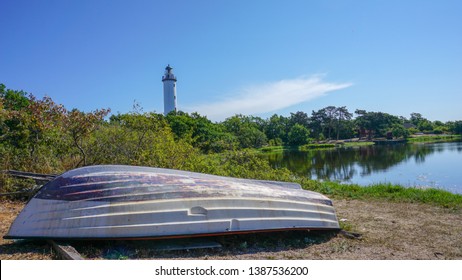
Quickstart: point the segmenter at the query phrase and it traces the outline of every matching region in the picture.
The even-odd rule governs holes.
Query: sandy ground
[[[314,233],[300,232],[243,235],[219,237],[213,240],[222,244],[223,248],[173,251],[160,251],[154,248],[165,241],[119,241],[77,242],[71,243],[85,258],[93,259],[255,259],[363,259],[462,259],[462,210],[455,211],[424,204],[394,203],[380,201],[334,200],[338,217],[345,229],[362,235],[360,239],[353,239],[340,234],[329,232]],[[55,259],[59,257],[46,242],[22,242],[0,239],[0,259]],[[5,235],[11,223],[25,204],[21,202],[0,201],[0,236]]]

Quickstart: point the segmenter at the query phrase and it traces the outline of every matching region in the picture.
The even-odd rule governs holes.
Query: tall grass
[[[302,179],[301,184],[304,189],[310,190],[322,193],[330,197],[336,198],[357,199],[374,199],[391,201],[396,202],[423,203],[431,204],[446,208],[457,209],[462,209],[462,195],[451,193],[447,191],[436,189],[423,189],[411,187],[407,187],[391,184],[376,184],[368,186],[361,186],[354,184],[343,184],[335,182],[325,181],[324,182],[306,179]]]
[[[441,142],[458,141],[462,140],[462,136],[460,135],[424,135],[422,136],[416,136],[408,138],[408,142],[411,143],[436,143]]]

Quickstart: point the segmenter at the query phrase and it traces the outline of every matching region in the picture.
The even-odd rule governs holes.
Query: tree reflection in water
[[[318,179],[336,181],[348,181],[357,176],[365,176],[374,173],[386,171],[392,167],[405,162],[413,161],[416,166],[424,164],[426,157],[432,154],[447,151],[458,153],[462,153],[462,143],[414,144],[380,145],[315,150],[305,152],[297,151],[286,151],[278,153],[263,155],[268,158],[271,165],[276,168],[285,167],[298,175],[305,176],[312,179]]]

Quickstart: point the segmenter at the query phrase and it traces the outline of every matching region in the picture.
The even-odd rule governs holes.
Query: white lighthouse
[[[165,73],[163,77],[162,78],[163,85],[164,105],[164,115],[167,115],[169,112],[174,111],[176,112],[177,108],[176,107],[176,82],[177,80],[175,75],[174,75],[172,70],[173,68],[168,65],[165,69]]]

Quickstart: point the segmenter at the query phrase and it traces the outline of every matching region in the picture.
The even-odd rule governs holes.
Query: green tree
[[[20,91],[11,90],[6,88],[4,84],[0,84],[1,119],[0,128],[0,139],[1,139],[16,147],[26,147],[29,141],[30,132],[28,128],[29,124],[29,119],[31,115],[29,108],[30,102],[26,95],[27,93]]]
[[[291,113],[291,115],[289,119],[289,123],[290,127],[295,126],[293,125],[298,124],[303,126],[306,128],[308,128],[310,123],[310,119],[306,113],[304,112],[298,111],[295,113]]]
[[[2,100],[3,105],[4,109],[9,110],[17,111],[22,109],[27,108],[30,103],[30,102],[27,96],[29,94],[25,93],[27,92],[8,89],[7,90],[5,84],[0,84],[0,97]]]
[[[64,124],[64,128],[65,130],[71,138],[73,143],[80,153],[81,157],[80,161],[78,162],[76,166],[83,164],[83,166],[87,165],[87,154],[85,146],[89,147],[85,143],[91,133],[98,128],[98,126],[102,124],[103,118],[111,111],[108,109],[96,110],[89,113],[85,113],[76,109],[74,109],[66,113]]]
[[[130,113],[111,117],[110,123],[100,126],[92,135],[91,139],[89,156],[91,164],[124,164],[150,166],[180,169],[190,169],[198,155],[198,151],[193,147],[188,139],[177,139],[168,124],[166,120],[162,115],[153,113]]]
[[[341,107],[329,106],[317,111],[313,111],[310,120],[310,126],[312,130],[315,137],[319,139],[321,135],[323,136],[327,136],[328,139],[332,139],[332,135],[336,134],[336,140],[340,139],[341,136],[350,138],[352,135],[352,126],[351,119],[353,115],[349,112],[345,106]]]
[[[6,90],[3,85],[0,88],[0,97],[3,109],[1,114],[0,137],[12,157],[13,165],[19,169],[25,166],[32,168],[36,167],[45,172],[50,169],[48,167],[56,163],[52,160],[46,160],[47,156],[54,153],[63,146],[61,139],[62,118],[65,111],[64,107],[55,103],[48,96],[38,100],[31,94],[27,94],[21,91]]]
[[[434,128],[432,122],[426,119],[419,121],[417,128],[422,132],[428,132],[426,133],[432,132]]]
[[[395,123],[394,125],[393,123],[391,130],[393,137],[398,138],[408,138],[410,133],[409,132],[402,124]]]
[[[327,135],[328,139],[331,139],[331,135],[333,130],[334,130],[334,126],[336,121],[337,112],[337,108],[334,106],[329,106],[322,109],[321,109],[324,113],[325,118],[324,119],[325,121],[324,126],[327,130]]]
[[[387,133],[392,131],[393,125],[397,124],[402,125],[400,118],[386,113],[380,112],[368,112],[364,110],[356,110],[355,113],[359,115],[355,120],[356,125],[358,126],[360,130],[365,130],[368,134],[368,139],[370,140],[374,137],[384,137]]]
[[[324,111],[325,110],[319,110],[317,111],[312,111],[312,113],[310,119],[310,127],[312,130],[313,135],[316,139],[321,140],[320,138],[325,139],[324,130],[325,127],[327,122],[327,117]]]
[[[4,85],[0,85],[0,95],[2,111],[0,119],[0,137],[4,147],[2,157],[5,163],[4,168],[26,169],[38,172],[49,172],[52,170],[62,170],[60,163],[63,153],[67,152],[69,148],[67,139],[64,133],[64,126],[63,122],[66,111],[62,105],[56,104],[49,96],[38,100],[33,94],[28,94],[22,91],[16,91],[5,89]]]
[[[452,133],[461,135],[462,133],[462,120],[457,120],[459,121],[456,121],[449,123],[449,126]]]
[[[348,125],[353,115],[349,112],[345,106],[342,107],[340,107],[336,108],[335,115],[336,119],[337,119],[336,123],[337,139],[338,141],[342,130],[347,130],[347,128],[351,126]]]
[[[258,129],[258,125],[254,122],[252,117],[249,117],[241,115],[236,115],[229,118],[224,121],[223,124],[227,131],[233,134],[237,139],[239,143],[240,148],[259,148],[267,143],[267,137],[263,132]]]
[[[280,115],[274,114],[267,120],[264,132],[265,132],[266,137],[271,140],[276,145],[287,143],[287,136],[289,124],[288,118],[284,117]]]
[[[177,139],[190,139],[190,140],[194,147],[198,147],[205,152],[221,152],[225,150],[233,150],[237,145],[237,139],[230,133],[228,133],[223,125],[214,123],[197,113],[190,114],[179,111],[180,112],[170,112],[166,118]]]
[[[415,125],[419,131],[428,133],[432,132],[435,126],[438,126],[436,125],[434,126],[432,122],[425,118],[419,113],[411,113],[411,117],[410,119],[411,123]]]
[[[295,124],[291,129],[289,132],[288,137],[289,144],[293,146],[297,146],[307,144],[309,140],[309,132],[307,128],[299,124]]]
[[[416,126],[416,127],[419,126],[420,122],[425,121],[423,120],[427,120],[421,115],[423,114],[417,113],[411,113],[411,115],[410,122]]]

